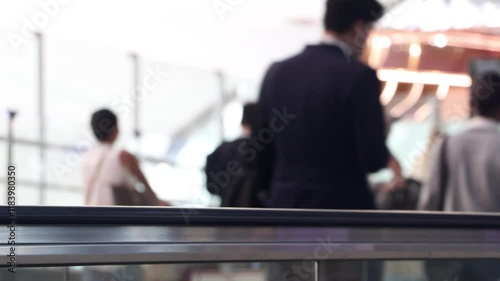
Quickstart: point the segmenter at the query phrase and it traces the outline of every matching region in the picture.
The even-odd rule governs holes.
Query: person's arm
[[[401,166],[397,159],[391,154],[389,158],[388,167],[393,173],[393,178],[389,184],[388,187],[389,190],[393,190],[403,188],[405,187],[405,179],[403,175]]]
[[[381,85],[374,70],[370,69],[365,69],[354,82],[352,97],[352,110],[354,121],[354,129],[356,144],[358,161],[365,173],[372,173],[388,166],[390,155],[385,143],[386,139],[385,136],[386,130],[383,109],[379,99],[381,91]]]
[[[274,103],[274,86],[275,81],[274,74],[276,71],[278,64],[271,65],[264,78],[259,95],[258,106],[258,120],[256,125],[252,132],[252,137],[257,139],[260,131],[270,126],[270,108],[272,108]],[[271,181],[273,173],[274,157],[274,142],[267,143],[262,151],[256,148],[252,148],[256,151],[256,157],[255,164],[251,163],[252,161],[249,164],[257,170],[255,190],[257,197],[264,196],[264,197],[268,195],[270,188]],[[267,198],[256,199],[259,200],[263,199],[267,201]],[[265,204],[265,201],[260,203]]]
[[[120,155],[120,160],[123,166],[134,176],[142,183],[145,189],[145,195],[150,198],[152,202],[156,202],[156,205],[161,206],[168,206],[168,203],[158,198],[152,189],[142,171],[140,168],[139,163],[136,157],[130,153],[126,151],[121,151],[119,157]]]

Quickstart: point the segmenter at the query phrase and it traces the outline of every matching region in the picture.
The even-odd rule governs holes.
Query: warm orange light
[[[391,41],[389,37],[385,36],[380,37],[378,36],[374,36],[371,41],[371,47],[374,48],[389,48],[391,45]]]
[[[396,81],[387,81],[387,82],[381,95],[381,102],[384,106],[390,103],[390,102],[393,98],[394,97],[399,83]]]
[[[438,100],[445,100],[447,98],[449,91],[449,85],[445,84],[440,84],[436,92],[436,96]]]
[[[426,120],[427,118],[431,116],[432,112],[432,107],[429,103],[425,103],[427,104],[424,104],[415,112],[414,117],[415,121],[418,122],[422,122]]]
[[[401,116],[412,108],[412,107],[416,105],[422,94],[424,88],[424,84],[413,84],[413,85],[408,95],[405,99],[395,106],[394,106],[390,112],[392,116],[400,117]]]
[[[410,55],[413,57],[419,57],[421,55],[422,51],[420,44],[411,44],[409,50]]]
[[[435,46],[439,48],[443,48],[447,46],[448,42],[448,37],[447,39],[446,35],[440,33],[433,36],[433,40],[432,41]]]
[[[382,69],[377,71],[378,78],[382,81],[396,81],[402,83],[416,83],[432,85],[440,85],[444,83],[449,86],[460,87],[471,87],[471,79],[468,75],[464,74],[454,74],[438,72],[422,72],[402,70],[388,69]]]
[[[430,39],[432,44],[437,45],[434,41],[434,36],[439,35],[437,38],[437,43],[443,45],[445,41],[447,46],[462,48],[484,50],[496,52],[500,49],[500,37],[497,35],[492,35],[482,34],[471,31],[460,31],[454,30],[443,33],[439,32],[435,33],[412,31],[413,32],[403,31],[393,31],[395,30],[386,31],[378,30],[374,32],[373,36],[380,36],[378,37],[387,36],[391,41],[392,45],[396,46],[399,45],[405,45],[415,43],[428,44]],[[446,38],[446,40],[442,40],[445,38],[438,34],[443,34]]]

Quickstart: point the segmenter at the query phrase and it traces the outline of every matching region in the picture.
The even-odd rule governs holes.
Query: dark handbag
[[[140,192],[126,187],[117,186],[113,186],[112,191],[113,189],[113,194],[115,205],[126,206],[153,206],[157,204],[153,199],[148,198],[148,197],[144,192]]]
[[[413,179],[406,179],[404,188],[391,191],[387,192],[381,192],[376,196],[378,209],[387,210],[416,210],[418,202],[420,191],[422,185],[420,182]]]

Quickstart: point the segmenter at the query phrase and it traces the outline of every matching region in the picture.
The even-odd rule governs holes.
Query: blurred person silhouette
[[[358,60],[365,46],[366,41],[375,21],[383,15],[383,7],[375,0],[327,0],[324,21],[325,32],[321,44],[307,46],[300,54],[273,64],[266,73],[261,89],[259,104],[259,126],[253,136],[253,149],[258,151],[258,187],[270,189],[269,207],[278,208],[362,209],[375,209],[374,197],[369,188],[366,174],[375,172],[390,165],[397,168],[386,146],[384,113],[379,99],[381,92],[381,84],[377,77],[375,70]]]
[[[471,107],[473,115],[466,129],[461,133],[451,136],[442,138],[437,144],[432,156],[430,167],[430,175],[421,193],[419,205],[421,210],[431,210],[477,212],[500,212],[500,133],[499,129],[500,115],[500,74],[496,72],[487,72],[474,79],[471,91]]]
[[[425,183],[420,196],[419,209],[424,210],[472,212],[500,212],[500,132],[499,128],[500,118],[500,74],[496,72],[484,72],[474,79],[471,89],[471,105],[472,117],[466,129],[462,132],[452,136],[444,136],[436,145],[431,158],[429,177]],[[500,268],[497,261],[487,260],[470,260],[468,261],[432,261],[426,262],[426,272],[429,280],[441,280],[444,276],[450,280],[482,280],[489,281],[497,280],[500,275]]]
[[[84,157],[82,163],[82,169],[85,186],[85,205],[148,205],[167,206],[168,204],[164,201],[159,199],[151,188],[140,168],[139,163],[136,157],[127,151],[115,149],[113,145],[119,134],[119,130],[117,116],[111,111],[107,109],[101,109],[92,114],[91,121],[91,127],[95,136],[99,142],[98,145],[88,151]]]
[[[205,171],[207,180],[207,188],[210,193],[220,196],[221,200],[221,207],[257,207],[261,205],[259,196],[254,188],[255,174],[255,162],[248,161],[240,149],[248,143],[254,127],[256,123],[257,105],[254,103],[246,103],[243,108],[243,113],[241,122],[242,134],[238,139],[220,144],[206,159]]]

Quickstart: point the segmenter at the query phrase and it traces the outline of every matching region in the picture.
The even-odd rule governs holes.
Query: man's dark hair
[[[93,113],[91,119],[91,125],[93,132],[97,139],[101,142],[108,140],[114,131],[117,127],[117,118],[115,114],[111,111],[107,109],[102,109]]]
[[[248,125],[253,130],[257,124],[257,104],[253,103],[248,103],[244,105],[243,110],[243,114],[241,124],[244,125]]]
[[[487,116],[493,114],[498,110],[500,110],[500,76],[499,72],[492,71],[488,71],[480,74],[476,77],[474,79],[471,89],[471,106],[472,110],[479,114],[483,116]]]
[[[326,13],[324,19],[324,26],[326,30],[333,31],[339,33],[344,33],[350,29],[356,21],[361,20],[370,23],[376,21],[382,17],[384,10],[383,6],[375,0],[327,0],[326,9]]]

